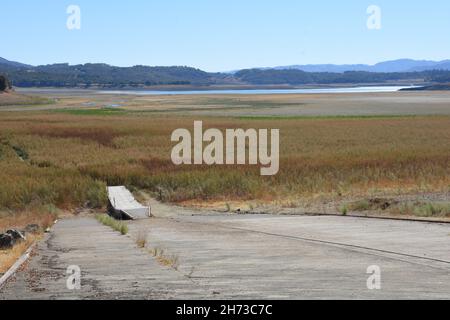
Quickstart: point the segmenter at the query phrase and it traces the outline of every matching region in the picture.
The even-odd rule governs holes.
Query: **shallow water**
[[[329,93],[366,93],[389,92],[395,92],[405,88],[410,88],[410,86],[373,86],[371,87],[360,87],[338,88],[303,89],[272,89],[236,90],[191,90],[181,91],[145,90],[106,90],[98,91],[98,93],[107,94],[145,95],[206,95],[204,94],[213,95],[228,95],[241,94],[245,95],[252,94],[259,95],[268,94],[311,94],[318,93],[322,94]]]

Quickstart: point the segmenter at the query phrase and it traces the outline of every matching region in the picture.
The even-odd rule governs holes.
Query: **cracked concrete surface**
[[[0,292],[0,299],[410,299],[414,298],[435,299],[450,299],[450,225],[415,222],[336,217],[289,216],[209,214],[205,212],[194,216],[195,211],[153,203],[153,211],[158,217],[152,219],[129,222],[130,234],[124,237],[89,217],[61,220],[47,238],[39,243],[31,260]],[[71,291],[66,288],[66,270],[69,265],[79,265],[82,272],[82,290]],[[367,269],[371,264],[381,267],[381,290],[368,290],[366,284],[368,276]],[[176,269],[162,264],[149,252],[153,249],[163,250],[163,254],[178,259],[179,263]],[[146,238],[146,248],[138,248],[135,239],[144,234]]]

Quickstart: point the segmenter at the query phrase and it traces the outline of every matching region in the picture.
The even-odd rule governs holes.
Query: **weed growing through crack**
[[[122,235],[126,235],[128,232],[128,228],[127,224],[121,221],[119,221],[105,214],[98,214],[95,216],[98,221],[103,224],[110,227],[116,231],[120,232]]]
[[[145,248],[147,243],[147,234],[144,230],[140,230],[137,235],[136,242],[137,246],[140,248]]]
[[[149,251],[156,259],[161,265],[165,266],[170,267],[175,270],[178,270],[179,266],[179,257],[176,255],[166,255],[164,249],[158,248],[154,248]]]

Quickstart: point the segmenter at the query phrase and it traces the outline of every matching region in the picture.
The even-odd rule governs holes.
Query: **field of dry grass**
[[[77,207],[103,207],[106,198],[105,185],[126,185],[132,189],[145,189],[159,196],[161,200],[181,203],[243,201],[278,202],[293,206],[309,203],[359,197],[367,197],[424,192],[450,192],[450,117],[446,115],[414,116],[290,117],[236,117],[233,112],[233,98],[224,99],[222,108],[231,107],[228,117],[203,117],[204,127],[225,128],[277,128],[281,130],[280,153],[280,172],[274,177],[259,176],[259,166],[174,166],[170,159],[172,145],[170,138],[172,131],[178,128],[192,129],[193,121],[200,117],[173,112],[169,106],[166,111],[150,112],[142,105],[136,110],[137,98],[123,97],[124,108],[84,107],[79,105],[83,100],[79,96],[64,98],[49,111],[2,112],[0,118],[0,208],[3,213],[37,211],[48,212],[48,207],[71,210]],[[161,104],[175,105],[187,99],[193,106],[198,99],[199,109],[203,109],[206,97],[181,97],[157,97]],[[273,97],[246,97],[240,99],[251,99],[261,104],[277,106]],[[83,99],[95,100],[97,104],[112,103],[111,96],[94,96]],[[279,103],[286,104],[285,97]]]
[[[171,132],[177,128],[192,128],[195,118],[163,115],[77,115],[62,113],[8,113],[1,116],[0,171],[0,203],[3,210],[21,210],[51,205],[64,209],[82,206],[99,207],[105,203],[105,186],[124,184],[132,188],[143,188],[162,195],[162,200],[178,202],[189,200],[257,200],[270,201],[285,199],[292,200],[372,195],[391,193],[432,192],[448,192],[450,184],[450,117],[429,117],[290,119],[241,119],[209,118],[204,120],[204,126],[218,128],[277,128],[281,130],[280,173],[273,177],[260,177],[258,166],[176,166],[171,163],[170,154],[173,145],[170,141]]]
[[[338,107],[332,116],[328,111],[308,117],[278,114],[285,108],[311,107],[311,98],[318,111],[329,107],[331,97],[278,97],[267,96],[223,97],[122,97],[106,95],[49,96],[48,100],[58,101],[53,105],[23,107],[3,100],[4,107],[0,113],[0,232],[10,227],[21,228],[33,222],[47,227],[59,213],[81,208],[101,208],[106,205],[106,185],[126,185],[132,190],[146,190],[163,201],[189,205],[231,206],[276,204],[280,206],[304,208],[329,203],[338,203],[383,197],[429,193],[450,194],[450,117],[447,113],[426,115],[426,108],[444,108],[445,95],[439,94],[414,117],[408,111],[403,115],[376,114],[351,116],[340,112],[343,97],[335,97]],[[203,120],[204,128],[267,128],[280,129],[280,172],[274,177],[260,177],[259,166],[174,166],[169,158],[174,144],[170,141],[172,131],[178,128],[192,129],[194,120]],[[449,208],[446,204],[435,206],[420,202],[420,209],[407,205],[397,207],[399,212],[419,212],[422,216],[436,213],[446,216]],[[3,269],[21,250],[3,254]],[[227,116],[203,113],[209,110],[227,110]],[[390,107],[385,95],[380,95],[378,103],[385,108]],[[403,102],[394,94],[392,104],[407,105],[408,98]],[[277,110],[277,116],[267,115],[266,110]],[[348,104],[353,108],[363,100],[358,100]],[[376,106],[369,103],[371,110],[378,110]],[[46,99],[45,94],[36,100]],[[260,113],[251,116],[255,110]]]
[[[26,95],[19,94],[12,91],[13,92],[8,92],[0,93],[0,107],[5,106],[18,105],[22,106],[49,105],[53,104],[54,101],[45,97]]]
[[[450,115],[449,100],[450,102],[450,91],[434,92],[359,93],[345,94],[282,94],[260,95],[212,95],[205,92],[205,95],[167,95],[163,96],[153,95],[128,95],[98,94],[93,91],[67,90],[29,90],[23,91],[28,95],[57,102],[52,104],[31,106],[33,110],[66,109],[66,111],[80,111],[80,109],[107,108],[112,106],[122,112],[133,112],[174,114],[189,115],[197,117],[231,117],[252,117],[256,116],[279,117],[351,116],[436,115]],[[0,110],[24,110],[24,106],[4,105]]]

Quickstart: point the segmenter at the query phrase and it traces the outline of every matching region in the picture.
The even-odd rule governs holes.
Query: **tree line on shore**
[[[0,73],[5,75],[12,81],[3,80],[3,87],[8,83],[20,87],[81,87],[88,88],[92,87],[115,88],[138,87],[148,87],[162,85],[180,85],[201,86],[224,85],[305,85],[360,84],[371,84],[394,83],[398,81],[414,83],[450,83],[450,70],[435,70],[415,72],[395,72],[383,73],[360,71],[350,71],[341,73],[325,72],[306,72],[301,70],[287,69],[283,70],[271,69],[248,69],[239,71],[233,74],[227,73],[210,73],[194,68],[184,66],[162,67],[135,66],[131,67],[117,67],[104,64],[89,64],[79,65],[57,64],[33,67],[24,65],[0,65]]]

